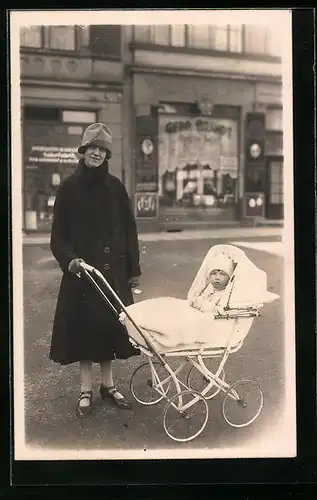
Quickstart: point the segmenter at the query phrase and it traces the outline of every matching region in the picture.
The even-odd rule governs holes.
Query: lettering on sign
[[[198,119],[194,121],[193,120],[181,121],[171,121],[166,124],[165,129],[166,132],[171,134],[180,132],[184,131],[211,132],[216,133],[214,134],[224,135],[228,134],[230,138],[232,131],[232,127],[223,125],[209,120]]]
[[[47,146],[35,145],[31,147],[31,150],[28,157],[28,163],[69,163],[73,164],[78,162],[77,152],[77,148],[65,147],[51,146]]]

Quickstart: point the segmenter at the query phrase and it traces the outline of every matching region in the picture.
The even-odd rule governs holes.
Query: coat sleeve
[[[127,243],[127,247],[128,269],[129,278],[133,277],[137,277],[141,275],[139,246],[138,239],[137,228],[132,206],[132,203],[124,185],[122,183],[123,191],[123,198],[124,210],[125,226]]]
[[[68,213],[67,206],[68,200],[67,193],[65,189],[65,185],[62,184],[59,189],[55,200],[52,225],[50,247],[53,254],[63,272],[67,271],[69,262],[77,256],[70,242],[70,234],[68,220]]]

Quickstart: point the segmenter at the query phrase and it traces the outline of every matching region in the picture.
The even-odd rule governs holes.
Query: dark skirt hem
[[[139,350],[135,349],[135,352],[124,355],[118,355],[110,357],[95,358],[88,361],[92,361],[94,363],[101,363],[106,361],[125,360],[135,356],[139,356],[141,354]],[[50,360],[63,366],[81,362],[85,360],[83,359],[60,359],[56,358],[51,355],[48,356]]]

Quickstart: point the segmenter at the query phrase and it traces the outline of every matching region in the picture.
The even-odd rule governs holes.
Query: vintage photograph
[[[293,195],[292,79],[292,15],[290,10],[190,10],[168,11],[17,11],[10,12],[12,233],[13,284],[14,457],[18,460],[205,458],[263,458],[296,456],[296,416]]]

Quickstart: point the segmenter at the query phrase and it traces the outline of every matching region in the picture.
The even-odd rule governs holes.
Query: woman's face
[[[229,276],[224,271],[216,269],[215,269],[211,271],[210,276],[210,282],[216,290],[224,290],[227,285],[229,281]]]
[[[90,145],[86,150],[84,154],[85,162],[87,166],[91,168],[95,168],[100,167],[103,162],[104,162],[106,155],[106,149],[98,146]]]

